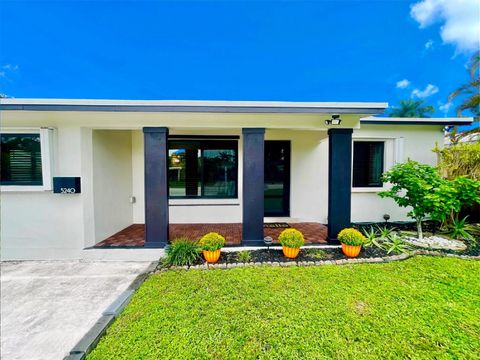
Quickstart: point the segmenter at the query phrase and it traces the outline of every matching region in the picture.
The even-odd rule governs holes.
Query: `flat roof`
[[[360,119],[361,124],[388,124],[411,125],[463,125],[472,123],[475,119],[472,117],[459,117],[453,118],[449,117],[439,118],[413,118],[391,117],[382,117],[368,116]]]
[[[0,103],[0,110],[39,111],[96,111],[141,112],[227,112],[260,113],[344,113],[375,114],[382,113],[389,105],[385,102],[300,102],[278,101],[237,101],[183,100],[104,100],[82,99],[31,99],[1,98]]]

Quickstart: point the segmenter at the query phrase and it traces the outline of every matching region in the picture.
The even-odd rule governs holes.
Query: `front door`
[[[265,216],[283,216],[288,217],[290,214],[289,204],[290,196],[290,141],[265,141],[265,152],[264,193],[264,206]]]

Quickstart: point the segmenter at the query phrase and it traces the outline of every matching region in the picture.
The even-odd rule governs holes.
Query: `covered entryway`
[[[301,219],[318,219],[318,210],[328,202],[328,228],[329,240],[336,241],[336,236],[341,229],[350,226],[352,128],[329,129],[326,133],[322,131],[293,131],[287,134],[281,131],[269,129],[269,139],[265,139],[266,128],[243,128],[239,141],[241,150],[240,168],[241,194],[229,203],[208,203],[204,200],[185,203],[172,202],[170,198],[167,172],[168,166],[168,149],[169,129],[164,127],[144,127],[145,185],[145,247],[163,247],[173,239],[169,225],[194,223],[211,225],[214,232],[218,224],[214,223],[216,217],[223,217],[223,212],[238,206],[241,211],[241,241],[232,242],[249,246],[263,245],[266,234],[264,230],[264,216],[295,217],[302,213]],[[295,204],[294,213],[290,214],[290,157],[295,156]],[[194,221],[185,215],[194,213],[196,207],[202,207],[202,214],[196,215],[211,214],[208,220]],[[318,202],[321,197],[317,191],[326,191],[325,202]],[[170,212],[183,220],[169,222]],[[290,138],[296,138],[294,154],[290,148]],[[320,154],[329,156],[323,163]],[[318,169],[325,165],[325,174]],[[184,210],[179,214],[179,205]],[[318,144],[327,144],[327,148]]]
[[[115,112],[115,119],[123,124],[122,129],[109,127],[92,129],[93,154],[87,154],[95,159],[90,176],[82,181],[82,188],[92,187],[92,193],[86,193],[84,204],[91,206],[91,221],[86,223],[85,232],[88,236],[87,246],[128,235],[124,232],[130,225],[142,234],[134,244],[154,248],[163,248],[176,236],[175,229],[184,229],[195,238],[197,229],[223,229],[225,234],[234,229],[231,243],[249,246],[264,245],[264,236],[270,236],[264,225],[264,221],[282,221],[300,223],[328,224],[329,239],[334,241],[339,230],[350,225],[351,176],[351,146],[353,129],[358,128],[361,116],[377,110],[377,104],[293,104],[287,103],[256,106],[247,103],[241,108],[228,105],[217,107],[176,106],[165,108],[161,105],[128,109],[136,112],[136,122],[132,123],[125,112]],[[332,113],[341,114],[341,125],[328,122]],[[325,239],[313,239],[306,242],[317,242]]]
[[[265,146],[264,197],[264,212],[265,216],[273,216],[290,217],[290,170],[291,148],[290,141],[273,140],[266,140]]]

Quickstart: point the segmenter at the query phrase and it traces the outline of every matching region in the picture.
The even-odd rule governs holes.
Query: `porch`
[[[263,246],[265,236],[278,237],[281,229],[264,228],[264,223],[276,218],[292,222],[291,227],[296,227],[306,235],[306,243],[336,242],[336,236],[341,229],[350,225],[352,140],[353,129],[358,127],[363,111],[349,107],[342,111],[342,120],[330,127],[331,108],[318,110],[326,115],[307,112],[301,115],[293,113],[252,114],[208,113],[207,117],[201,113],[175,114],[179,118],[174,122],[171,114],[155,113],[138,128],[113,129],[105,128],[92,130],[92,150],[93,165],[91,174],[93,214],[87,247],[129,247],[162,248],[175,238],[181,236],[197,239],[209,231],[219,232],[226,237],[228,245]]]
[[[336,242],[336,233],[350,224],[352,128],[329,129],[325,132],[319,131],[297,133],[290,131],[259,128],[242,128],[239,135],[189,135],[171,134],[168,127],[143,127],[144,157],[144,227],[143,246],[147,248],[165,247],[175,236],[177,227],[174,223],[190,223],[190,214],[196,213],[197,218],[193,223],[208,224],[210,218],[222,218],[231,225],[222,231],[230,245],[256,246],[264,244],[263,240],[270,230],[265,231],[264,216],[271,216],[270,208],[277,203],[283,205],[274,207],[280,216],[299,217],[315,221],[321,211],[325,211],[323,218],[328,220],[327,230],[317,232],[323,236],[307,236],[306,242],[325,241]],[[212,227],[193,224],[177,234],[197,239],[209,231],[217,231],[219,224]],[[170,170],[184,167],[184,177],[175,172],[173,178]],[[236,221],[224,216],[234,208]],[[276,173],[284,174],[281,181],[269,179]],[[221,202],[208,202],[208,197],[220,198]],[[279,232],[273,232],[273,239],[278,237]],[[292,158],[289,151],[293,147]],[[170,221],[174,217],[178,221]]]
[[[191,239],[197,240],[206,233],[213,231],[220,233],[226,238],[227,246],[239,246],[242,242],[242,223],[225,223],[221,224],[169,224],[169,238],[174,239],[180,237],[185,236]],[[298,229],[303,233],[307,244],[327,244],[327,226],[316,222],[303,222],[297,223],[293,222],[289,223],[265,223],[263,230],[264,236],[271,236],[276,244],[278,236],[286,227]],[[96,248],[104,248],[143,247],[145,244],[145,224],[133,224],[111,236],[95,245]]]

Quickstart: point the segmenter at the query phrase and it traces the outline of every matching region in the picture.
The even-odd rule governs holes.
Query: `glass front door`
[[[265,149],[264,196],[265,216],[289,216],[290,180],[290,141],[265,141]]]

